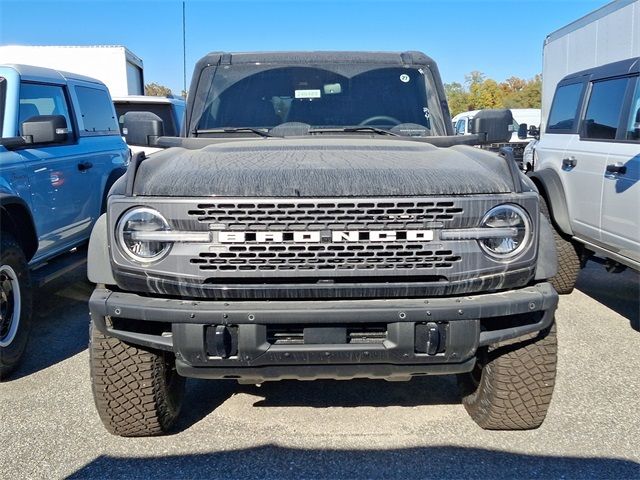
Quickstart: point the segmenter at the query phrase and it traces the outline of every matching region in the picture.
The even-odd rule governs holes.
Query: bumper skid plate
[[[134,344],[175,352],[178,372],[186,376],[206,378],[231,378],[254,383],[266,380],[332,378],[371,378],[406,379],[419,375],[460,373],[472,370],[477,348],[513,339],[542,330],[552,323],[558,300],[557,292],[547,283],[504,292],[460,297],[411,299],[303,301],[207,301],[154,298],[97,288],[91,297],[90,308],[95,326],[107,334]]]

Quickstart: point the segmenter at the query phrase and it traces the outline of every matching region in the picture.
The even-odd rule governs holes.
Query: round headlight
[[[117,234],[121,249],[128,256],[138,262],[147,263],[159,260],[166,255],[171,247],[171,243],[146,239],[145,234],[162,231],[166,231],[170,230],[168,223],[162,215],[153,209],[145,207],[136,207],[126,212],[119,221],[117,228]]]
[[[501,259],[509,259],[514,257],[521,253],[527,246],[530,240],[531,234],[531,223],[528,215],[521,207],[510,204],[504,204],[492,208],[484,217],[481,224],[482,228],[496,228],[496,237],[487,236],[479,241],[481,246],[485,252],[494,257]]]

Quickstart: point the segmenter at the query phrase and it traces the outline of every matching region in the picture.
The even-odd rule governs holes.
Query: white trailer
[[[547,118],[557,84],[566,75],[617,61],[640,56],[640,0],[616,0],[552,33],[546,37],[543,48],[542,125],[542,132],[546,124]]]
[[[109,89],[111,96],[140,95],[144,94],[143,66],[142,59],[123,46],[39,46],[7,45],[0,47],[0,64],[24,64],[50,68],[83,75],[97,79],[103,82]]]

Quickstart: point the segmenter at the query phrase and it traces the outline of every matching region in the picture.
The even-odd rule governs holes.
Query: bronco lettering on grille
[[[218,233],[218,243],[269,243],[352,243],[372,241],[381,242],[406,241],[420,242],[433,240],[434,234],[432,230],[389,230],[367,231],[336,231],[297,231],[293,232],[283,231],[232,232],[228,231],[222,231]]]

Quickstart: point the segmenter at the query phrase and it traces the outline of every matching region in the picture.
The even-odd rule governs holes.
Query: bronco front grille
[[[310,275],[316,272],[350,272],[401,271],[409,275],[414,270],[449,269],[462,258],[451,250],[420,241],[402,239],[380,242],[368,239],[352,243],[331,242],[331,231],[403,231],[438,228],[444,228],[461,219],[465,210],[453,201],[437,201],[402,199],[348,201],[344,200],[311,200],[302,199],[291,201],[222,201],[198,204],[187,211],[189,217],[201,224],[206,223],[211,230],[248,232],[265,231],[303,232],[322,231],[325,239],[322,243],[286,242],[263,244],[249,239],[241,244],[223,245],[214,251],[208,249],[191,258],[189,262],[204,273],[227,272],[295,272]]]
[[[213,197],[203,198],[181,197],[117,197],[110,200],[109,213],[111,250],[114,274],[119,288],[176,296],[200,298],[367,298],[426,295],[427,290],[437,295],[521,285],[535,266],[538,222],[537,193],[532,192],[523,194],[457,195],[438,197],[351,197],[333,198]],[[475,238],[453,238],[444,233],[453,230],[476,229],[489,209],[506,202],[520,205],[529,213],[536,236],[527,251],[511,262],[499,262],[488,256]],[[115,234],[119,220],[130,208],[141,205],[155,209],[165,218],[176,239],[168,253],[160,261],[140,266],[125,255]]]
[[[425,227],[425,223],[434,222],[445,224],[464,214],[463,208],[450,201],[410,201],[404,199],[383,201],[323,201],[301,200],[297,202],[232,202],[224,201],[198,204],[196,208],[188,210],[188,215],[200,222],[218,226],[228,230],[256,231],[265,230],[293,230],[358,229],[417,229]]]

